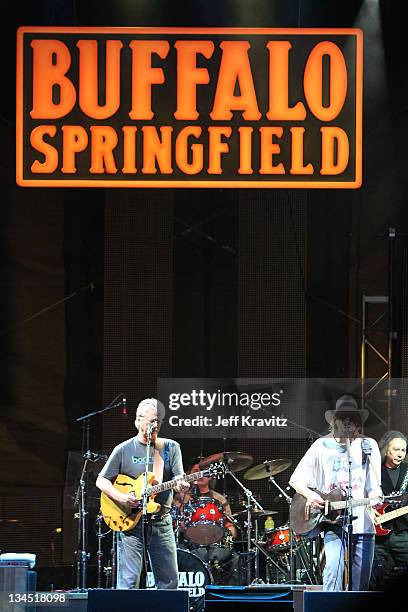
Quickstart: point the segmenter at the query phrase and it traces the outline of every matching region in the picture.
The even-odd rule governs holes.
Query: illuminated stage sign
[[[245,187],[358,188],[361,184],[362,150],[362,32],[354,29],[140,28],[21,27],[17,36],[17,181],[20,186],[63,187]]]

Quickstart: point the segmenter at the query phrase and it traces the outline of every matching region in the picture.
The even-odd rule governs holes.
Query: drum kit
[[[239,504],[228,515],[220,501],[208,493],[201,496],[195,487],[185,503],[178,503],[172,507],[173,527],[178,549],[179,575],[179,588],[188,588],[192,598],[201,596],[201,592],[208,584],[243,585],[296,582],[301,567],[303,582],[314,582],[312,557],[307,543],[293,533],[287,523],[275,528],[272,518],[278,511],[264,509],[252,493],[235,474],[245,470],[242,480],[249,481],[267,479],[280,491],[280,496],[290,504],[291,498],[276,482],[273,477],[290,467],[291,461],[280,459],[269,460],[250,468],[254,457],[238,452],[221,452],[200,459],[199,469],[204,469],[214,462],[224,462],[225,474],[231,476],[242,491]],[[227,502],[233,506],[237,496],[225,494]]]
[[[318,544],[295,535],[287,522],[275,528],[273,519],[279,513],[275,510],[265,509],[245,484],[238,478],[237,473],[243,472],[243,480],[248,482],[266,479],[279,490],[279,498],[286,500],[289,508],[291,499],[286,490],[282,489],[274,477],[290,467],[291,461],[280,459],[269,460],[252,467],[253,456],[238,452],[221,452],[199,459],[199,470],[205,470],[213,463],[224,463],[224,477],[230,477],[238,486],[238,492],[225,493],[224,503],[209,491],[200,495],[199,486],[194,485],[183,503],[177,503],[177,494],[171,512],[177,549],[179,581],[178,588],[190,591],[190,611],[202,612],[205,591],[205,587],[214,584],[230,586],[243,586],[305,582],[318,584],[321,580],[318,561],[320,551]],[[110,564],[104,569],[107,589],[109,581],[114,587],[115,563],[115,538],[113,538]],[[102,581],[102,540],[106,533],[101,533],[101,523],[99,523],[98,548],[98,587]],[[153,574],[148,570],[146,577],[146,588],[155,588]]]

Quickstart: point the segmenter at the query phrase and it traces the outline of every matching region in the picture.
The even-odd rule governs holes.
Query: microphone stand
[[[86,484],[87,468],[89,461],[95,462],[102,457],[96,453],[91,452],[90,447],[90,419],[95,416],[109,410],[122,405],[124,394],[121,393],[107,406],[100,410],[91,412],[76,419],[76,422],[82,423],[83,432],[82,447],[82,454],[84,461],[82,466],[79,484],[75,497],[74,506],[79,505],[79,511],[75,516],[79,519],[78,528],[77,560],[76,565],[77,577],[77,590],[84,591],[87,589],[88,574],[88,563],[90,555],[87,549],[88,543],[88,523],[87,498]]]
[[[151,435],[154,428],[150,424],[147,429],[146,439],[147,437],[146,452],[146,468],[144,473],[142,501],[142,530],[143,552],[143,558],[144,562],[143,565],[145,577],[145,589],[147,586],[147,571],[148,565],[147,542],[147,534],[148,522],[147,511],[148,497],[147,493],[148,485],[148,467],[150,463],[151,447]]]
[[[348,469],[348,485],[346,501],[347,499],[347,510],[346,514],[347,518],[346,524],[347,528],[347,567],[348,571],[347,590],[352,591],[352,552],[353,518],[352,493],[352,480],[351,467],[352,463],[350,449],[350,436],[348,428],[346,430],[346,446]]]

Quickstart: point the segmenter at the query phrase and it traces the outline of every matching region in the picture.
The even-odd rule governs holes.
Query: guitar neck
[[[176,487],[179,481],[178,479],[174,479],[161,484],[155,485],[147,489],[147,495],[149,496],[157,494],[164,491],[170,490]],[[201,478],[209,475],[209,470],[204,471],[196,472],[189,474],[184,474],[183,477],[184,480],[190,483],[198,480]]]
[[[340,510],[344,509],[348,507],[349,503],[348,501],[333,501],[335,502],[330,502],[330,509],[333,510]],[[367,506],[371,505],[371,503],[375,503],[373,502],[375,501],[369,498],[363,498],[365,499],[356,500],[352,500],[352,507]]]
[[[408,506],[403,507],[390,512],[386,513],[382,516],[376,517],[375,522],[377,524],[381,524],[408,513]]]

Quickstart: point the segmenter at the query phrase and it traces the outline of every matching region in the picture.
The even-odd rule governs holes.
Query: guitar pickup
[[[324,508],[324,515],[327,516],[329,512],[329,500],[326,499],[325,501]]]

